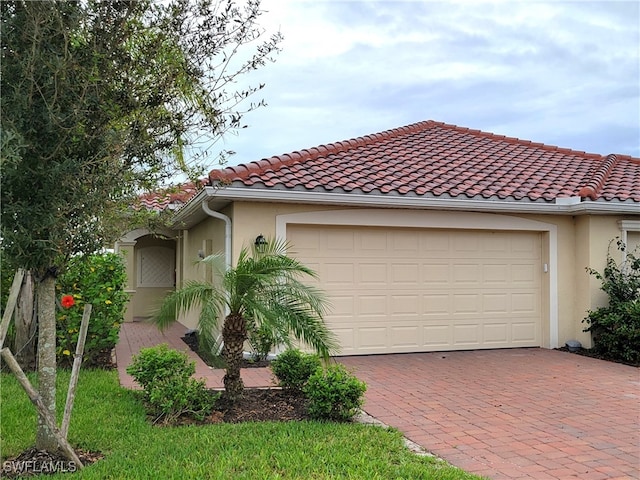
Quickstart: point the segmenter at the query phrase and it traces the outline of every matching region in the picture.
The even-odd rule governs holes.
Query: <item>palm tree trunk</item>
[[[223,380],[227,399],[231,402],[235,402],[241,397],[244,387],[240,372],[241,363],[243,358],[243,351],[244,343],[247,337],[246,322],[242,315],[232,314],[225,318],[223,329],[223,343],[224,341],[223,353],[226,364],[226,373]]]

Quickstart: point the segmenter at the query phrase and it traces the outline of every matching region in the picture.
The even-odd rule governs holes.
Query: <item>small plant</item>
[[[605,269],[602,273],[590,268],[586,270],[602,282],[602,290],[607,293],[609,300],[609,305],[588,312],[587,317],[582,321],[590,325],[584,331],[591,332],[595,350],[600,354],[611,359],[633,364],[640,364],[640,259],[632,252],[626,253],[624,261],[618,264],[609,252]],[[618,239],[616,243],[618,248],[622,252],[626,251],[622,241]]]
[[[363,395],[366,390],[366,384],[350,373],[343,364],[331,364],[324,370],[319,368],[309,379],[303,390],[309,401],[308,408],[309,413],[313,418],[338,421],[347,421],[353,418],[358,412],[364,401]]]
[[[150,414],[156,417],[156,421],[162,419],[166,422],[171,422],[183,415],[190,416],[201,421],[211,410],[218,397],[211,394],[206,388],[204,381],[191,378],[195,371],[195,363],[189,361],[188,354],[169,348],[165,343],[154,347],[141,349],[139,354],[133,357],[133,361],[127,368],[127,372],[143,387]]]
[[[304,353],[297,349],[288,349],[271,362],[271,368],[278,381],[278,383],[282,388],[301,392],[311,376],[321,367],[321,363],[320,359],[317,355]]]
[[[264,324],[263,324],[258,327],[248,323],[247,327],[248,333],[248,340],[252,349],[252,361],[262,361],[266,360],[274,345],[282,342],[277,338],[277,334],[270,329]]]

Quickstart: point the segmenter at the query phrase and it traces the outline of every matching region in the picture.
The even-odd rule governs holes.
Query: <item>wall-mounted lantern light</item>
[[[261,234],[256,237],[254,244],[258,252],[263,252],[268,242],[262,234]]]

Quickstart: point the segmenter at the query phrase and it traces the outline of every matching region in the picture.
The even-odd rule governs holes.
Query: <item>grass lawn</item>
[[[116,479],[347,479],[479,479],[441,461],[413,454],[404,447],[399,432],[366,425],[310,422],[223,424],[201,426],[161,427],[150,425],[146,420],[145,413],[134,392],[121,388],[115,371],[88,370],[81,373],[69,436],[72,445],[88,450],[102,452],[106,457],[76,474],[59,474],[49,478]],[[19,453],[35,443],[36,411],[17,382],[9,373],[0,376],[0,452],[3,460]],[[61,416],[69,373],[63,370],[59,374],[59,404]]]

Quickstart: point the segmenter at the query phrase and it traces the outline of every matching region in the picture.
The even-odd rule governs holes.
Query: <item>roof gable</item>
[[[223,184],[237,187],[378,195],[393,195],[435,198],[455,198],[481,200],[534,201],[551,202],[557,198],[578,197],[607,201],[640,202],[640,158],[618,155],[603,156],[521,140],[433,121],[425,121],[375,134],[298,151],[210,172],[209,177],[211,184]]]

